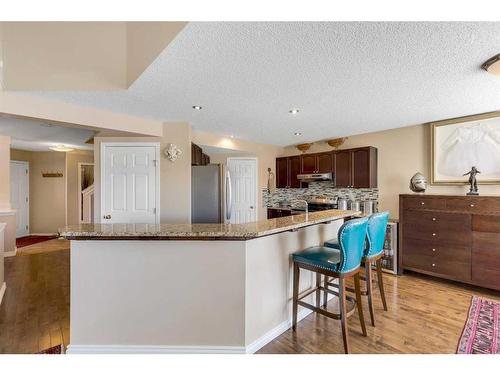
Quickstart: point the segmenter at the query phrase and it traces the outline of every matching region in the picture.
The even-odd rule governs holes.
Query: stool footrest
[[[334,313],[324,309],[315,306],[300,300],[296,303],[301,306],[309,309],[317,313],[333,319],[339,320],[342,318],[340,313]],[[346,314],[346,318],[352,315],[354,312],[356,304],[354,302],[347,311]]]

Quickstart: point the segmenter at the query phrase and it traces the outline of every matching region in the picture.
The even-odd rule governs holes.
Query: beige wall
[[[61,227],[65,226],[66,198],[66,176],[65,153],[49,151],[51,152],[35,152],[30,166],[30,195],[31,199],[30,210],[30,233],[55,233]],[[46,178],[42,177],[42,172],[62,172],[65,177],[57,178]]]
[[[81,106],[63,102],[58,100],[48,99],[38,96],[33,96],[2,91],[0,89],[0,114],[9,115],[39,119],[46,122],[72,124],[84,126],[100,130],[105,129],[111,131],[131,132],[144,136],[158,136],[162,134],[162,122],[90,107]]]
[[[3,40],[4,81],[5,89],[10,90],[59,90],[70,89],[89,90],[108,89],[126,89],[125,81],[126,73],[126,22],[2,22]]]
[[[15,234],[16,228],[15,213],[11,210],[10,199],[10,137],[6,136],[0,136],[0,216],[0,223],[5,223],[6,225],[4,233],[4,252],[11,252],[15,250]],[[4,277],[2,276],[0,283],[0,288]],[[3,275],[3,265],[1,266],[2,270],[1,271]],[[4,255],[0,254],[0,258]]]
[[[94,155],[93,151],[74,151],[66,154],[66,174],[67,192],[66,215],[66,225],[73,225],[79,223],[78,192],[78,163],[93,163],[94,159]]]
[[[6,90],[115,90],[128,88],[166,47],[186,24],[186,22],[1,22],[0,26],[2,30],[0,42],[3,46],[3,61]]]
[[[209,146],[238,151],[238,153],[215,153],[209,154],[211,158],[211,163],[226,163],[228,157],[240,157],[242,156],[257,157],[258,163],[258,219],[263,220],[267,218],[267,212],[263,207],[261,190],[267,187],[268,175],[267,169],[271,167],[272,173],[275,173],[275,158],[285,152],[283,147],[263,144],[237,139],[228,138],[216,135],[211,133],[198,131],[193,131],[193,142],[201,146]]]
[[[10,205],[10,137],[0,135],[0,181],[3,181],[0,185],[0,211],[5,210],[10,210],[11,206]]]
[[[95,165],[94,173],[95,179],[95,204],[94,208],[95,216],[95,222],[101,222],[100,201],[100,147],[102,142],[160,142],[160,223],[189,223],[191,215],[191,130],[190,124],[184,123],[167,123],[163,125],[163,135],[160,137],[95,137],[94,155]],[[175,162],[171,162],[163,156],[163,151],[168,143],[174,143],[181,149],[182,154]]]
[[[418,125],[407,127],[353,136],[348,138],[341,148],[349,148],[361,146],[373,146],[378,148],[378,184],[380,197],[379,210],[389,210],[392,218],[398,218],[399,194],[411,192],[409,188],[409,180],[416,172],[420,172],[430,180],[430,125]],[[467,186],[433,186],[429,185],[427,193],[448,194],[464,194],[468,191]],[[500,185],[481,185],[479,189],[481,194],[500,194]],[[307,153],[331,150],[333,149],[324,142],[316,142]],[[282,155],[291,155],[301,153],[294,147],[287,147]]]
[[[127,75],[127,88],[131,85],[178,34],[185,26],[188,22],[126,22],[126,33],[127,49],[126,53],[127,63],[126,71]]]

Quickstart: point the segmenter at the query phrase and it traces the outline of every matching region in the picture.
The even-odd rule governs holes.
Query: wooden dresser
[[[400,251],[399,264],[400,274],[404,270],[409,270],[493,289],[500,290],[500,197],[486,196],[471,197],[467,196],[400,194],[400,226],[399,247]]]

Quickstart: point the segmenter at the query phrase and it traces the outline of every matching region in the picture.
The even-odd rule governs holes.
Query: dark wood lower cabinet
[[[400,195],[400,258],[400,271],[409,270],[492,289],[500,290],[500,197],[476,197],[433,195]]]
[[[295,211],[290,209],[271,208],[267,208],[267,218],[270,219],[295,215],[303,213],[304,212],[299,211]]]

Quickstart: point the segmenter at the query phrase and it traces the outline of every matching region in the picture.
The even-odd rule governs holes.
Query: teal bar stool
[[[367,296],[372,327],[375,326],[375,319],[373,305],[373,291],[372,278],[373,280],[372,264],[376,264],[376,270],[378,285],[384,310],[388,310],[384,291],[381,259],[383,255],[383,249],[389,216],[389,212],[382,212],[371,215],[368,220],[367,237],[366,247],[362,261],[364,262],[365,272],[366,290],[361,291],[361,294]],[[339,249],[338,239],[324,242],[324,246],[335,249]],[[355,290],[347,289],[352,292]]]
[[[361,261],[364,251],[364,247],[368,222],[367,217],[348,221],[342,225],[338,232],[339,244],[338,249],[319,246],[306,249],[293,254],[293,316],[292,329],[296,331],[297,321],[297,310],[299,305],[330,318],[341,320],[344,349],[346,354],[350,352],[347,324],[347,319],[354,311],[357,306],[363,336],[367,335],[363,314],[361,299],[360,278],[359,274]],[[300,269],[308,270],[316,273],[316,288],[299,297],[299,287]],[[326,295],[330,293],[339,297],[340,310],[338,314],[333,313],[321,308],[320,300],[321,290]],[[356,295],[355,299],[346,294],[345,279],[350,276],[354,277]],[[328,288],[329,284],[327,281],[329,277],[339,278],[338,292]],[[316,307],[301,300],[316,291]],[[321,275],[324,275],[324,286],[321,286]],[[348,310],[347,301],[353,302]],[[326,306],[326,296],[323,305]]]

